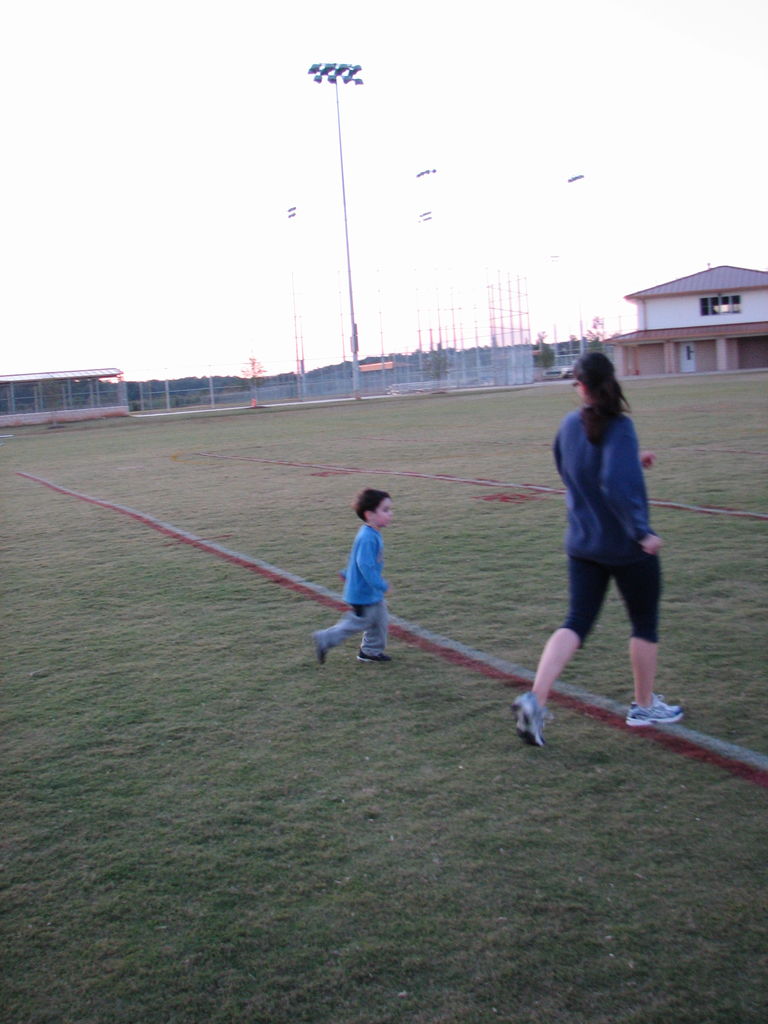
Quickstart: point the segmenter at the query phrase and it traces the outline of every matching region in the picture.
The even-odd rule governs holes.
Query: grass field
[[[517,689],[394,638],[391,666],[360,665],[352,643],[315,663],[309,634],[334,620],[333,609],[119,513],[49,489],[19,473],[144,513],[334,591],[356,526],[350,503],[363,485],[392,492],[396,519],[384,535],[392,612],[427,629],[530,670],[564,610],[563,502],[549,449],[555,428],[575,399],[567,382],[526,389],[19,429],[0,446],[4,523],[2,737],[2,1024],[483,1024],[757,1024],[768,1007],[767,789],[585,713],[558,707],[543,750],[520,745],[509,708]],[[768,756],[766,669],[768,486],[768,375],[752,374],[630,382],[627,388],[641,442],[660,456],[647,481],[653,501],[750,512],[753,518],[658,505],[651,519],[665,541],[660,692],[687,705],[686,727]],[[565,681],[616,702],[630,699],[624,613],[612,594],[593,638],[567,671]]]

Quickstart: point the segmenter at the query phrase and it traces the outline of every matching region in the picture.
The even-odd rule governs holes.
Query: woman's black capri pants
[[[583,644],[599,615],[611,578],[615,578],[617,586],[626,608],[632,627],[632,636],[654,643],[658,642],[658,613],[661,590],[661,578],[660,561],[657,555],[644,555],[641,560],[623,565],[608,565],[569,556],[569,586],[570,604],[568,616],[562,627],[575,631]]]

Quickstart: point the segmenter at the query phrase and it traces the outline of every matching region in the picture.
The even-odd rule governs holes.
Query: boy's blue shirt
[[[383,568],[383,540],[379,531],[364,523],[357,532],[350,553],[346,570],[345,584],[343,593],[344,599],[349,605],[363,605],[379,603],[383,599],[389,586],[382,574]]]
[[[631,419],[622,414],[608,425],[601,443],[595,445],[588,441],[581,421],[580,410],[568,414],[561,423],[553,448],[557,469],[567,488],[568,521],[565,537],[566,551],[570,556],[610,564],[626,564],[646,557],[638,542],[653,531],[649,523],[648,504],[636,433]]]

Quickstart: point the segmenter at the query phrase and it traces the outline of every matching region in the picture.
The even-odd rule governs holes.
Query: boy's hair
[[[365,521],[365,513],[371,511],[375,511],[382,501],[391,497],[389,493],[384,491],[370,488],[366,488],[358,494],[353,507],[356,514],[361,520]]]

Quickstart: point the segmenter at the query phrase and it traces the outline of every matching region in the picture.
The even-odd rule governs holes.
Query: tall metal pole
[[[582,279],[580,273],[579,288],[579,350],[582,357],[586,350],[586,341],[583,324],[582,303],[581,289],[582,285]],[[584,179],[584,174],[577,174],[568,178],[568,184],[573,183]]]
[[[358,356],[358,334],[354,308],[346,194],[339,97],[338,92],[338,78],[341,77],[344,84],[353,83],[357,85],[363,84],[363,80],[357,77],[362,66],[358,65],[327,63],[322,64],[318,63],[309,68],[308,73],[313,75],[313,81],[320,83],[324,79],[333,83],[336,91],[336,103],[344,224],[351,327],[352,388],[355,399],[360,399],[360,380]]]
[[[297,397],[299,401],[303,401],[303,358],[300,357],[299,346],[298,321],[296,301],[295,278],[293,270],[291,276],[292,303],[293,311],[293,322],[295,346],[296,371],[297,385]]]
[[[417,293],[417,324],[418,346],[418,354],[417,363],[420,376],[422,372],[423,351],[422,340],[421,315],[421,312],[419,307],[418,292]]]
[[[297,395],[298,401],[303,401],[304,395],[304,368],[303,345],[301,357],[299,351],[298,320],[296,298],[295,275],[293,268],[291,271],[291,283],[292,305],[296,366]],[[287,210],[289,220],[296,220],[297,208],[294,206]]]
[[[383,322],[382,301],[382,296],[380,280],[380,269],[377,268],[378,284],[379,316],[380,345],[381,347],[381,370],[382,389],[385,395],[387,391],[386,384],[386,369],[385,342]]]
[[[335,89],[340,162],[343,209],[349,297],[351,330],[351,337],[350,342],[352,362],[352,377],[353,395],[355,399],[360,399],[360,381],[358,355],[358,337],[354,306],[347,209],[340,112],[338,89],[338,82],[335,78],[333,85]]]
[[[431,246],[426,245],[426,236],[422,235],[422,240],[425,244],[420,245],[418,249],[421,258],[420,263],[415,269],[416,281],[417,322],[418,342],[418,366],[419,376],[423,377],[423,353],[421,319],[421,312],[419,308],[419,291],[418,284],[420,279],[424,277],[426,262],[425,256],[432,258]],[[418,217],[418,224],[423,225],[431,222],[433,218],[432,209],[421,211]],[[437,173],[436,169],[425,169],[416,174],[416,179],[421,179]],[[429,319],[431,324],[432,318],[430,314]],[[430,339],[431,337],[431,325],[430,327]]]
[[[341,280],[341,272],[337,270],[337,283],[339,306],[339,313],[340,333],[342,344],[342,363],[346,363],[346,337],[344,329],[344,319]]]

